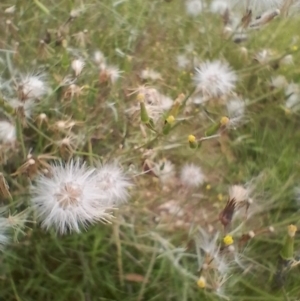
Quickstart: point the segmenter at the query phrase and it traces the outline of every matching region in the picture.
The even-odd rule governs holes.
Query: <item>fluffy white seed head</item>
[[[288,110],[294,112],[300,109],[300,87],[299,85],[294,83],[290,83],[286,88],[285,91],[286,99],[284,107]]]
[[[180,54],[176,56],[176,60],[178,68],[181,69],[186,69],[191,66],[191,61],[186,54]]]
[[[232,269],[233,262],[228,259],[227,257],[221,255],[219,256],[215,256],[214,260],[215,258],[214,264],[217,271],[220,275],[224,276],[228,274]]]
[[[285,90],[285,95],[288,96],[292,95],[293,94],[300,94],[300,86],[298,84],[291,82],[293,83],[288,84],[288,85]]]
[[[14,5],[12,6],[11,6],[5,9],[4,12],[4,13],[9,14],[13,14],[15,12],[16,8],[16,6]]]
[[[104,54],[100,51],[98,50],[94,52],[94,60],[96,64],[100,66],[101,64],[105,64],[106,60]]]
[[[103,82],[107,81],[108,80],[113,84],[114,84],[118,81],[121,76],[122,72],[118,67],[111,65],[106,65],[105,63],[101,63],[99,67],[100,67],[100,81]]]
[[[235,97],[237,98],[230,99],[226,104],[228,115],[230,122],[230,126],[232,127],[236,127],[241,124],[245,121],[245,103],[242,99]]]
[[[26,76],[22,76],[20,81],[18,84],[18,86],[22,93],[22,96],[23,100],[26,99],[40,100],[43,97],[49,92],[49,87],[46,81],[45,76],[46,75],[24,75]]]
[[[142,79],[156,81],[156,80],[160,80],[162,79],[161,74],[156,71],[152,69],[147,68],[143,70],[142,70],[140,74],[140,76]]]
[[[244,187],[245,186],[238,185],[234,185],[229,188],[229,197],[230,199],[234,199],[237,204],[241,203],[246,202],[249,200],[249,190]]]
[[[199,234],[196,238],[196,244],[198,249],[200,249],[205,252],[205,254],[210,256],[210,258],[216,258],[217,255],[219,251],[219,245],[218,240],[219,234],[218,232],[214,234],[209,233],[209,232],[202,228],[199,229]]]
[[[205,176],[201,168],[200,167],[193,164],[185,164],[182,168],[180,173],[180,177],[182,184],[188,187],[198,187],[198,186],[203,184],[205,180]]]
[[[186,7],[186,11],[188,15],[193,16],[197,16],[202,12],[203,8],[203,4],[202,0],[186,0],[185,5]]]
[[[270,60],[272,57],[272,52],[270,50],[266,49],[263,50],[257,53],[254,57],[255,60],[259,63],[263,65],[268,64]]]
[[[127,201],[129,196],[128,192],[128,188],[132,185],[128,178],[122,170],[117,163],[110,163],[99,166],[96,170],[97,178],[97,184],[102,192],[102,198],[106,200],[109,206],[114,206],[118,205]]]
[[[293,56],[290,54],[285,56],[280,60],[280,63],[283,65],[293,65],[294,63]]]
[[[226,105],[229,117],[231,118],[236,117],[243,116],[245,112],[245,103],[242,99],[236,98],[232,98],[234,99],[229,100]]]
[[[80,226],[86,227],[90,224],[99,221],[104,221],[110,218],[110,214],[106,212],[113,207],[107,205],[106,201],[103,197],[102,190],[99,188],[98,179],[94,168],[89,168],[79,160],[73,160],[66,164],[60,163],[52,166],[50,172],[50,176],[40,175],[32,188],[32,197],[31,202],[33,207],[37,213],[38,218],[41,222],[43,228],[48,229],[52,227],[58,232],[62,234],[73,231],[80,232]]]
[[[214,0],[213,2],[212,0],[210,7],[210,11],[213,13],[219,14],[223,14],[226,10],[227,9],[229,8],[228,3],[226,0]]]
[[[234,9],[240,10],[240,11],[245,13],[246,9],[251,9],[255,17],[256,17],[262,13],[266,12],[267,10],[280,8],[282,4],[283,4],[285,0],[235,0],[229,0],[228,2],[230,6]]]
[[[5,245],[9,242],[9,238],[7,234],[7,230],[10,228],[9,225],[9,224],[6,218],[0,217],[0,250],[2,250]]]
[[[14,143],[16,140],[16,127],[10,122],[5,120],[1,120],[0,123],[0,143]]]
[[[26,118],[30,118],[33,110],[36,105],[35,101],[33,99],[29,99],[25,101],[20,101],[17,99],[10,99],[8,102],[10,106],[16,110],[18,110],[22,109],[23,112]]]
[[[107,66],[105,70],[112,84],[114,84],[118,81],[121,76],[122,71],[117,67],[112,65],[108,66]]]
[[[205,96],[213,98],[222,96],[228,94],[234,90],[237,79],[235,72],[231,68],[227,62],[222,62],[217,60],[212,62],[208,61],[201,63],[197,69],[196,67],[196,72],[194,76],[194,80],[196,87],[196,91],[201,93]]]
[[[71,62],[71,66],[75,74],[75,76],[79,76],[81,73],[85,65],[85,62],[81,59],[76,59]]]
[[[160,93],[157,89],[149,87],[143,86],[141,86],[134,92],[142,95],[144,99],[144,101],[146,108],[149,117],[156,121],[167,111],[171,108],[173,104],[173,100],[167,96],[164,95]],[[126,111],[133,114],[136,112],[141,110],[139,106],[135,106]]]
[[[175,175],[175,169],[174,165],[171,161],[164,159],[160,160],[154,165],[153,171],[158,178],[159,178],[162,183],[163,184],[167,184],[173,182]]]
[[[278,75],[271,78],[271,84],[270,82],[271,87],[279,89],[285,88],[287,85],[288,84],[286,78],[282,75]]]

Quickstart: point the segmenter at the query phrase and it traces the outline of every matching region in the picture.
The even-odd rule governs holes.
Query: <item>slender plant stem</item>
[[[121,286],[123,287],[124,285],[124,274],[123,269],[122,254],[122,250],[120,238],[120,225],[118,221],[118,212],[116,220],[113,225],[113,233],[115,242],[117,249],[117,260],[119,276],[119,281]]]
[[[23,136],[23,132],[22,123],[19,116],[18,115],[16,119],[17,129],[17,133],[18,139],[20,143],[22,151],[23,159],[24,160],[26,159],[27,155],[26,149]]]

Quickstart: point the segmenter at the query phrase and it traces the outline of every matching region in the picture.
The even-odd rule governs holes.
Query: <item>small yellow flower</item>
[[[188,140],[190,143],[194,143],[196,141],[196,137],[194,135],[190,135],[188,136]]]
[[[290,237],[294,237],[297,230],[297,227],[296,226],[291,224],[291,225],[288,226],[288,234]]]
[[[198,287],[201,288],[205,288],[206,286],[206,279],[202,276],[201,275],[197,282]]]
[[[229,118],[225,116],[223,116],[220,120],[220,125],[222,126],[226,126],[229,122]]]
[[[167,123],[170,124],[174,123],[175,119],[173,115],[171,115],[167,117],[166,120]]]
[[[232,236],[230,235],[226,235],[223,239],[224,244],[227,246],[228,246],[232,245],[234,241]]]
[[[145,98],[144,94],[140,93],[137,95],[137,100],[140,102],[144,102],[144,98]]]
[[[292,51],[297,51],[298,50],[298,46],[295,45],[291,47]]]
[[[220,192],[217,196],[218,200],[221,201],[223,200],[223,196]]]
[[[211,189],[211,185],[209,184],[206,185],[206,190],[210,190]]]
[[[284,110],[286,115],[291,115],[291,110],[287,108],[284,108]]]

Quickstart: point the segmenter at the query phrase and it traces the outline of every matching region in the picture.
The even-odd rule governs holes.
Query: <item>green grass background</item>
[[[40,105],[37,111],[46,113],[51,120],[58,120],[64,115],[85,123],[83,131],[87,142],[80,146],[76,154],[85,157],[92,164],[95,159],[105,160],[120,156],[124,164],[140,166],[140,152],[134,148],[150,141],[152,137],[142,138],[138,127],[132,125],[124,110],[134,103],[127,96],[127,91],[141,84],[138,75],[141,70],[148,67],[161,72],[163,80],[157,86],[174,99],[181,93],[188,94],[193,86],[191,76],[193,69],[183,72],[176,68],[176,55],[182,52],[188,44],[193,43],[195,52],[202,60],[224,58],[237,70],[240,77],[238,92],[254,103],[248,106],[249,122],[230,134],[229,148],[235,159],[231,161],[221,152],[211,157],[207,147],[196,153],[185,147],[168,151],[162,148],[168,141],[159,141],[149,145],[159,148],[162,155],[179,164],[190,159],[200,162],[221,180],[212,184],[212,200],[221,192],[225,194],[228,186],[233,183],[243,183],[262,172],[266,174],[264,189],[269,197],[275,200],[272,207],[266,208],[261,223],[274,226],[277,232],[269,237],[259,237],[252,242],[248,255],[260,265],[249,274],[239,277],[242,271],[234,273],[235,280],[227,289],[231,300],[300,300],[299,267],[291,271],[285,284],[285,293],[272,287],[272,279],[286,226],[299,221],[299,206],[294,202],[293,188],[299,184],[299,171],[300,123],[298,114],[287,115],[280,107],[284,102],[284,93],[272,93],[267,82],[277,74],[285,75],[289,81],[300,83],[299,52],[293,53],[295,65],[278,68],[251,68],[254,64],[251,59],[245,61],[240,54],[240,46],[222,38],[222,23],[220,18],[208,13],[193,19],[185,14],[183,1],[143,0],[114,1],[110,0],[64,1],[53,1],[1,0],[0,10],[16,4],[16,12],[11,17],[1,13],[1,72],[3,78],[9,79],[13,72],[30,72],[40,70],[47,72],[54,92]],[[94,225],[87,232],[62,237],[40,230],[38,225],[29,224],[22,234],[4,250],[0,257],[0,300],[33,301],[115,301],[152,300],[167,301],[218,300],[215,296],[198,288],[195,282],[177,269],[165,253],[186,247],[193,235],[179,233],[159,234],[172,243],[166,250],[153,233],[160,232],[149,218],[144,186],[135,186],[130,203],[118,212],[119,223],[111,225]],[[61,46],[55,46],[55,31],[68,19],[71,9],[84,7],[84,12],[71,23],[69,32],[65,33],[66,44],[86,59],[87,65],[78,84],[87,86],[84,97],[70,103],[62,102],[57,80],[68,74],[73,56]],[[280,56],[293,46],[292,37],[299,35],[299,19],[278,18],[267,27],[251,34],[243,46],[247,48],[250,57],[262,49],[271,48]],[[18,212],[28,205],[28,180],[22,177],[17,179],[8,176],[23,163],[23,155],[20,151],[18,156],[2,168],[13,191],[14,202],[11,210]],[[123,77],[116,85],[109,87],[98,87],[98,72],[91,59],[93,52],[98,49],[104,52],[108,62],[121,68]],[[43,135],[30,125],[23,133],[27,151],[32,147],[37,155],[46,152],[45,147],[53,138],[47,129],[43,130]],[[182,125],[180,129],[184,142],[188,134],[201,134],[206,125],[198,124],[196,112],[191,122]],[[188,249],[180,264],[197,278],[197,259],[193,248]],[[48,46],[49,54],[46,59],[39,58],[39,41],[44,38],[47,30],[51,31],[52,41]],[[145,276],[143,282],[120,281],[120,257],[124,274],[134,273]],[[79,47],[72,35],[84,29],[88,30],[86,47]],[[5,22],[9,18],[18,29],[15,33],[8,32]],[[18,52],[15,57],[4,50],[12,50],[18,41]],[[119,249],[115,246],[114,230],[119,232]],[[294,249],[299,250],[299,235]],[[134,216],[127,213],[130,206]],[[96,132],[101,139],[93,139]],[[117,149],[120,144],[124,146],[123,150]],[[156,187],[157,199],[161,199]]]

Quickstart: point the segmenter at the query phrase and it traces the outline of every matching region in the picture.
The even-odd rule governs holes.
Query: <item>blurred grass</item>
[[[62,78],[69,73],[72,57],[62,46],[55,46],[54,32],[49,47],[50,54],[46,60],[37,56],[40,39],[44,38],[47,30],[54,31],[68,19],[71,9],[83,6],[85,12],[72,22],[69,33],[65,35],[68,46],[87,59],[87,67],[78,84],[88,86],[83,97],[77,102],[66,104],[61,102],[58,89],[38,109],[54,120],[58,120],[63,116],[70,116],[75,120],[84,121],[83,133],[91,143],[78,149],[78,154],[83,153],[92,161],[93,156],[105,159],[128,153],[121,159],[128,164],[140,165],[140,152],[133,148],[151,140],[141,136],[137,127],[133,125],[123,112],[132,103],[126,92],[142,83],[137,76],[141,69],[148,67],[161,72],[163,80],[159,82],[159,89],[174,98],[180,93],[188,93],[192,87],[191,74],[193,70],[179,72],[176,66],[176,55],[182,52],[188,44],[193,43],[194,53],[205,59],[226,58],[235,69],[240,70],[243,81],[239,84],[239,92],[251,100],[267,95],[255,104],[249,106],[250,122],[230,134],[229,147],[235,159],[232,163],[223,153],[210,155],[209,146],[196,153],[186,149],[163,150],[164,141],[157,144],[162,157],[172,158],[173,162],[178,164],[190,159],[200,162],[218,178],[224,180],[214,182],[210,199],[214,202],[219,192],[226,194],[227,186],[233,183],[243,183],[264,171],[267,175],[265,190],[277,201],[273,209],[265,208],[264,224],[274,226],[280,232],[285,225],[299,220],[299,209],[293,200],[293,187],[299,183],[299,116],[288,115],[280,108],[284,95],[279,93],[272,95],[267,83],[272,75],[283,74],[291,81],[299,82],[300,70],[297,64],[276,70],[268,69],[250,71],[253,64],[252,60],[245,61],[240,54],[240,46],[221,38],[221,20],[209,14],[192,20],[184,14],[182,1],[147,1],[143,0],[115,1],[106,0],[102,1],[13,1],[3,0],[0,5],[1,12],[11,4],[16,4],[16,13],[10,18],[19,30],[13,35],[7,34],[3,18],[0,34],[2,38],[1,48],[11,50],[12,44],[19,43],[17,57],[1,51],[3,77],[9,79],[17,71],[43,70],[48,72],[52,88],[58,87],[57,77]],[[144,194],[145,187],[134,187],[135,193],[130,203],[131,209],[119,210],[124,215],[120,221],[120,239],[123,271],[125,275],[132,274],[142,275],[143,282],[119,281],[118,253],[113,235],[113,226],[94,225],[86,233],[61,237],[43,231],[36,227],[6,249],[1,256],[0,267],[0,300],[31,301],[35,300],[78,301],[100,300],[104,301],[163,300],[169,301],[216,300],[213,296],[198,289],[195,282],[179,272],[164,255],[153,261],[157,254],[163,254],[162,247],[149,233],[158,227],[149,218],[148,201]],[[284,300],[281,292],[269,289],[281,244],[281,235],[274,235],[268,238],[260,238],[251,245],[251,257],[265,268],[255,270],[244,278],[238,279],[235,286],[228,288],[232,300]],[[247,48],[250,57],[260,50],[267,48],[275,49],[279,56],[292,46],[292,37],[299,34],[299,21],[279,18],[263,30],[254,32],[243,46]],[[95,49],[103,51],[109,63],[117,65],[124,72],[122,82],[110,87],[99,87],[97,70],[90,58]],[[44,146],[48,144],[47,137],[53,135],[45,129],[44,138],[30,126],[25,131],[27,149],[33,147],[36,154],[45,152]],[[300,296],[298,276],[299,268],[290,273],[286,289],[290,301]],[[174,232],[167,238],[179,247],[187,247],[190,240],[189,234]],[[182,136],[203,131],[203,125],[198,125],[196,112],[192,121],[183,127]],[[196,258],[184,258],[180,263],[192,274],[197,275]],[[88,29],[86,47],[78,46],[72,34]],[[10,179],[11,186],[17,190],[16,197],[25,205],[28,200],[27,193]],[[13,172],[22,162],[20,155],[19,161],[14,161],[4,168],[7,175]],[[160,188],[149,182],[159,199]],[[12,71],[6,67],[8,59],[13,67]],[[294,55],[294,61],[299,62],[299,52]],[[211,144],[214,154],[219,145]],[[102,139],[94,139],[95,131]],[[193,248],[187,248],[190,253],[194,254]],[[122,151],[118,148],[121,143],[124,147]],[[299,237],[296,244],[296,251],[299,246]],[[18,182],[25,186],[26,180]]]

